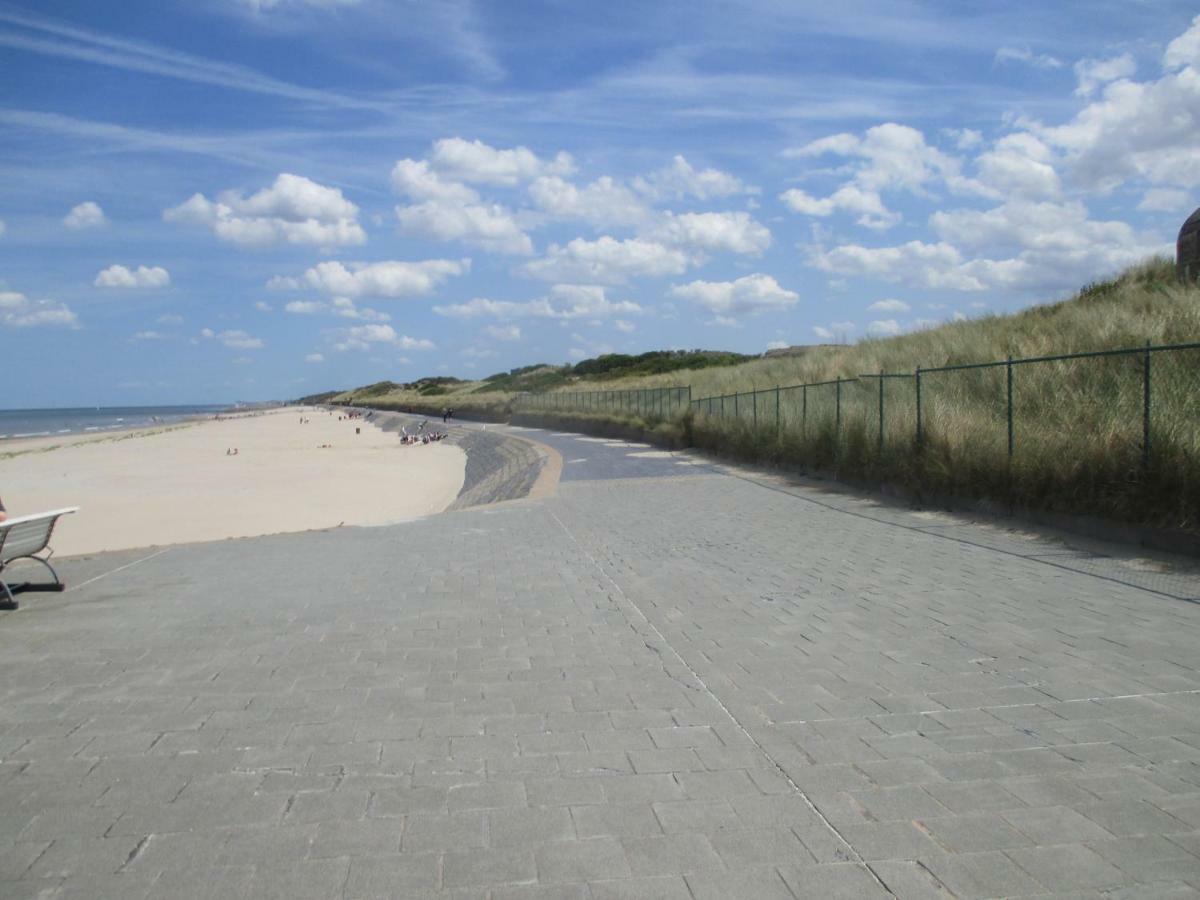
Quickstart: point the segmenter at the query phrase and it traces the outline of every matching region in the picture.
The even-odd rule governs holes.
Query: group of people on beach
[[[425,430],[429,420],[423,420],[419,425],[416,433],[410,434],[405,426],[401,426],[401,442],[403,445],[426,444],[439,441],[447,437],[447,433],[434,430],[428,431]]]

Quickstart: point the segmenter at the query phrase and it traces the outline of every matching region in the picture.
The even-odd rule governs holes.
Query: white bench
[[[56,523],[61,516],[78,512],[78,506],[41,513],[10,518],[0,523],[0,609],[17,609],[14,593],[23,590],[62,591],[65,587],[48,561],[53,551],[48,551],[44,557],[36,555],[47,549]],[[19,585],[14,592],[5,578],[4,571],[10,563],[21,559],[29,559],[42,563],[50,572],[54,579],[53,585],[29,584]]]

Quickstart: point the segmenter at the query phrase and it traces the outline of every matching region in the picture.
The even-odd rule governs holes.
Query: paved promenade
[[[452,512],[406,525],[247,539],[64,561],[68,593],[27,595],[21,611],[0,614],[0,897],[556,898],[1187,897],[1200,885],[1200,605],[1061,566],[1062,547],[900,510],[868,510],[863,501],[725,472],[692,457],[593,439],[514,429],[560,452],[563,472],[555,495]]]

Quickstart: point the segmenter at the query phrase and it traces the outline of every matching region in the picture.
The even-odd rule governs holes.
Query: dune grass
[[[916,369],[1107,350],[1200,341],[1200,289],[1176,284],[1172,261],[1156,257],[1111,280],[1088,285],[1073,298],[1017,313],[952,323],[894,338],[867,340],[851,346],[816,346],[801,355],[760,359],[738,366],[600,383],[578,382],[568,390],[643,389],[690,383],[693,399],[714,398],[677,417],[691,444],[735,458],[790,466],[840,477],[894,483],[922,495],[984,498],[1013,506],[1088,514],[1200,532],[1200,349],[1154,353],[1151,362],[1150,453],[1143,455],[1144,354],[1014,364],[1013,369],[1013,452],[1009,455],[1008,374],[1006,366],[921,374],[921,441],[917,439]],[[882,436],[880,424],[880,379],[857,377],[878,372],[909,376],[883,379]],[[802,388],[788,386],[839,380],[846,382]],[[657,427],[655,415],[641,417]],[[558,409],[560,422],[570,412]]]

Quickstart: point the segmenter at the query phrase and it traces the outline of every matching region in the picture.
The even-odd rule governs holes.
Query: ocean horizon
[[[14,439],[99,432],[158,424],[169,424],[192,418],[212,415],[247,407],[242,404],[200,404],[194,405],[119,406],[13,409],[0,410],[0,441]]]

